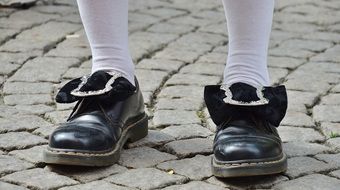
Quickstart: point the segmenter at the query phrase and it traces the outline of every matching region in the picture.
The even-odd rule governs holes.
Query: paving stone
[[[221,53],[212,52],[208,53],[202,56],[198,59],[198,62],[212,63],[225,65],[226,63],[227,58],[227,54],[225,53]]]
[[[330,93],[332,94],[329,94],[325,96],[322,97],[321,100],[320,104],[325,105],[340,105],[340,94],[336,94]]]
[[[210,44],[196,43],[188,43],[176,41],[171,43],[167,46],[167,50],[168,49],[175,51],[191,52],[195,52],[199,55],[203,55],[207,53],[213,49],[214,45]]]
[[[197,33],[190,33],[181,37],[177,40],[178,42],[187,43],[195,43],[200,44],[198,43],[209,44],[214,44],[212,45],[219,44],[223,44],[220,42],[222,42],[227,39],[223,36],[217,34],[205,33],[199,32],[195,32]]]
[[[212,147],[213,143],[211,139],[203,138],[194,138],[192,139],[180,140],[171,142],[166,144],[164,147],[167,151],[171,153],[176,155],[181,158],[192,156],[196,154],[207,154],[212,153]]]
[[[319,94],[317,93],[312,92],[308,92],[296,91],[289,90],[287,91],[288,101],[288,112],[293,111],[302,112],[306,113],[307,112],[306,108],[310,108],[317,102]],[[307,119],[306,117],[305,119]]]
[[[28,189],[27,188],[15,185],[3,182],[0,181],[0,189],[11,190],[30,190]]]
[[[215,76],[202,75],[194,74],[174,74],[170,79],[166,81],[165,85],[167,86],[178,85],[196,85],[203,86],[210,85],[214,85],[220,82],[221,81],[221,77]]]
[[[113,184],[110,183],[102,180],[100,181],[96,181],[85,184],[83,184],[72,186],[60,188],[59,190],[85,190],[102,189],[107,189],[124,190],[134,190],[132,188],[124,187]]]
[[[67,176],[71,178],[75,179],[83,183],[86,183],[97,180],[102,179],[109,176],[121,173],[127,171],[125,167],[115,164],[110,166],[104,167],[91,167],[77,166],[57,165],[49,165],[45,167],[45,170],[48,170],[56,173],[60,175]]]
[[[334,134],[337,135],[337,138],[333,137],[333,138],[327,140],[326,143],[327,144],[331,147],[337,150],[340,150],[340,137],[339,139],[340,135],[338,134]]]
[[[147,29],[147,31],[158,33],[169,33],[173,34],[174,33],[179,34],[183,34],[194,30],[194,28],[193,26],[189,26],[177,25],[165,23],[159,23],[161,24],[154,25]]]
[[[282,47],[278,47],[278,48],[269,49],[269,55],[272,56],[285,57],[300,58],[304,58],[311,57],[315,55],[316,54],[310,51],[301,49],[291,49]]]
[[[66,110],[62,111],[57,111],[49,112],[45,114],[45,118],[51,121],[52,123],[57,124],[64,123],[67,119],[71,112],[71,110]]]
[[[36,6],[31,9],[32,10],[36,11],[41,13],[52,14],[66,15],[74,13],[78,13],[78,10],[73,7],[69,6],[61,5],[57,6],[51,5],[39,5],[41,6]]]
[[[139,169],[135,169],[129,170],[121,174],[114,175],[105,179],[106,180],[113,183],[126,186],[138,188],[144,190],[154,189],[159,188],[165,187],[171,185],[178,184],[182,183],[186,181],[186,177],[171,174],[152,168],[141,168]],[[133,179],[135,180],[130,180]],[[153,180],[156,179],[158,180]]]
[[[140,85],[142,91],[156,91],[159,87],[163,81],[168,75],[168,73],[167,72],[151,70],[137,69],[136,72],[136,76],[138,77],[138,81]]]
[[[0,134],[0,148],[8,150],[19,149],[28,148],[26,147],[43,144],[47,142],[46,140],[38,136],[32,135],[30,133],[26,132],[8,132],[10,133]]]
[[[287,76],[288,72],[288,70],[283,68],[273,68],[269,67],[269,73],[271,81],[271,84],[277,84],[281,83],[281,82],[284,78],[285,77]]]
[[[334,165],[324,163],[324,162],[317,160],[313,158],[307,157],[296,157],[288,159],[288,168],[286,172],[287,175],[292,178],[296,178],[303,175],[320,172],[330,170]]]
[[[336,135],[340,135],[340,124],[338,123],[322,122],[321,123],[320,127],[321,129],[321,130],[326,137],[327,138],[329,138],[335,135],[336,137]]]
[[[289,143],[284,143],[283,146],[284,150],[288,157],[305,156],[309,156],[324,153],[330,151],[330,148],[326,146],[319,144],[314,143],[298,142],[287,142]]]
[[[340,62],[339,59],[340,61],[340,55],[336,52],[339,52],[340,50],[340,45],[337,45],[333,47],[328,49],[323,53],[317,55],[310,59],[313,61],[332,62]]]
[[[26,8],[32,6],[36,4],[37,0],[1,0],[0,3],[1,6],[8,7],[17,7],[15,8],[24,7]]]
[[[338,84],[334,86],[331,90],[331,92],[338,93],[340,93],[340,84]]]
[[[171,60],[180,61],[187,63],[193,63],[200,55],[199,53],[192,51],[188,51],[169,49],[167,48],[162,51],[155,54],[154,58],[159,59],[167,59]]]
[[[292,189],[301,190],[314,190],[323,189],[332,190],[336,190],[340,184],[340,180],[323,175],[319,174],[313,174],[311,175],[305,176],[300,178],[284,182],[274,186],[273,188],[275,189],[282,190],[288,190]]]
[[[46,112],[50,112],[54,110],[54,108],[53,107],[42,104],[38,104],[34,105],[18,105],[14,106],[14,108],[20,111],[29,113],[30,114],[38,115],[42,115],[46,113]]]
[[[64,79],[73,79],[81,77],[87,75],[91,73],[91,70],[88,68],[70,68],[63,76]]]
[[[144,146],[154,147],[157,146],[162,145],[169,142],[174,140],[174,137],[171,136],[165,133],[159,131],[153,130],[149,130],[148,133],[148,135],[144,138],[140,140],[133,143],[128,144],[129,149],[130,148]]]
[[[78,60],[73,58],[53,58],[43,57],[41,58],[37,58],[29,61],[13,75],[10,79],[10,81],[36,82],[40,82],[44,81],[49,82],[59,82],[61,75],[67,71],[69,67],[78,65]]]
[[[153,122],[156,127],[171,125],[182,124],[189,124],[200,123],[200,120],[197,115],[196,112],[192,111],[174,110],[159,110],[154,113],[154,115]]]
[[[0,174],[5,174],[14,172],[27,169],[33,167],[33,165],[29,163],[13,157],[12,156],[4,155],[0,155]]]
[[[49,125],[51,126],[41,126],[32,132],[33,134],[41,136],[45,138],[46,139],[48,139],[49,135],[53,133],[52,132],[56,129],[57,126]]]
[[[173,99],[163,98],[159,98],[155,107],[158,110],[182,110],[195,111],[199,110],[202,106],[203,104],[202,100],[187,98]]]
[[[282,126],[278,128],[279,133],[283,142],[314,142],[323,141],[325,138],[319,133],[316,130],[309,128],[292,127],[286,126]]]
[[[53,102],[51,97],[50,94],[15,94],[13,95],[6,95],[4,98],[4,103],[7,105],[27,105],[44,104],[52,104]]]
[[[299,59],[288,57],[277,57],[269,56],[268,59],[268,66],[272,67],[276,67],[285,68],[293,69],[299,66],[305,62],[305,60],[303,59]]]
[[[198,181],[193,181],[186,184],[180,185],[176,185],[164,188],[164,190],[186,190],[190,189],[203,190],[224,190],[226,189],[215,185],[210,184]]]
[[[340,179],[340,170],[335,170],[337,171],[333,171],[328,174],[330,175],[339,179]]]
[[[161,70],[166,71],[173,72],[177,71],[180,67],[184,65],[184,63],[180,61],[169,60],[165,59],[144,59],[138,63],[136,67],[138,69],[144,69],[157,70]]]
[[[333,165],[337,167],[340,167],[340,155],[339,153],[337,154],[320,154],[315,156],[316,159],[320,160]]]
[[[340,106],[334,105],[318,105],[314,107],[313,108],[313,118],[314,120],[319,122],[321,121],[336,122],[340,122],[339,113],[340,115]]]
[[[145,168],[154,166],[162,162],[163,162],[176,159],[177,157],[167,153],[161,152],[155,149],[147,147],[137,147],[139,148],[135,148],[124,150],[121,155],[119,162],[120,164],[129,168]]]
[[[78,184],[78,182],[70,178],[63,176],[57,174],[40,168],[37,168],[33,169],[17,172],[6,176],[2,178],[1,179],[5,181],[22,185],[26,187],[32,187],[38,189],[56,189],[56,188],[65,186]],[[45,180],[40,180],[43,179]]]
[[[41,126],[48,126],[52,125],[41,118],[36,116],[28,115],[30,116],[20,116],[22,117],[15,116],[11,118],[0,118],[0,127],[1,125],[0,131],[1,133],[15,131],[29,130],[33,130]]]
[[[16,36],[16,38],[9,41],[0,47],[0,51],[17,52],[28,52],[36,50],[46,52],[54,46],[55,46],[57,42],[62,40],[65,35],[75,32],[81,27],[77,24],[74,24],[58,22],[48,22],[48,23],[41,25],[25,31]]]
[[[184,159],[165,162],[158,165],[157,164],[157,168],[168,171],[172,171],[176,174],[179,174],[188,177],[192,180],[201,180],[208,177],[212,176],[211,170],[210,166],[211,158],[212,157],[208,156],[197,155],[196,157]]]
[[[312,128],[316,125],[313,122],[311,117],[306,114],[299,112],[287,112],[284,118],[281,123],[281,125],[290,126],[295,126],[312,127]]]
[[[212,135],[213,133],[209,130],[208,129],[196,124],[191,124],[193,125],[186,125],[172,126],[166,127],[166,128],[161,130],[161,131],[174,137],[177,139],[182,139],[206,137]]]
[[[193,86],[169,86],[162,89],[158,96],[158,98],[190,98],[199,100],[203,100],[203,95],[204,89],[203,87]]]
[[[180,73],[199,74],[222,76],[223,71],[225,66],[220,64],[210,64],[198,62],[197,63],[191,64],[182,68],[180,72]]]
[[[254,176],[250,177],[234,178],[221,178],[211,177],[205,181],[209,183],[217,185],[225,188],[238,189],[268,189],[272,187],[274,185],[281,182],[290,180],[288,178],[288,177],[280,175],[270,175],[266,176]]]
[[[279,45],[282,48],[290,49],[294,49],[298,50],[302,49],[315,52],[320,52],[332,46],[332,43],[323,41],[304,40],[300,39],[292,39],[285,41]]]
[[[13,155],[18,158],[22,160],[25,160],[32,163],[36,165],[42,165],[43,163],[43,150],[45,150],[47,146],[48,145],[43,145],[41,146],[35,146],[31,148],[22,150],[16,150],[9,152],[9,155]]]

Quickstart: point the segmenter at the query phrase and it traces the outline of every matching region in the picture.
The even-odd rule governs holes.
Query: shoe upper
[[[217,126],[217,130],[214,141],[214,155],[215,161],[225,163],[244,163],[277,160],[283,156],[281,140],[276,129],[285,115],[287,107],[287,94],[284,86],[270,87],[256,87],[243,83],[235,83],[231,85],[216,85],[206,86],[204,98],[208,109],[212,119]]]
[[[49,148],[83,152],[89,151],[106,152],[114,149],[116,144],[126,127],[134,122],[144,116],[144,101],[137,82],[135,87],[126,79],[118,73],[109,73],[102,71],[98,71],[90,76],[74,79],[61,88],[56,97],[57,103],[69,103],[78,101],[67,121],[59,126],[50,136],[49,141]]]

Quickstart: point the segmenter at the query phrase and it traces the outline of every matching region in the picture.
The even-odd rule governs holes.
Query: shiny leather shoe
[[[277,128],[285,115],[287,107],[287,96],[285,86],[269,87],[255,87],[241,82],[230,85],[213,85],[205,87],[204,98],[211,117],[217,128],[214,142],[212,162],[212,172],[217,177],[236,177],[274,174],[286,171],[287,167],[287,159],[282,149],[282,143],[276,128]]]
[[[57,103],[71,103],[77,101],[77,103],[68,119],[66,123],[61,124],[49,137],[49,144],[43,155],[45,163],[72,165],[95,166],[104,166],[113,164],[118,161],[122,147],[127,142],[134,142],[146,136],[148,132],[148,118],[144,111],[144,101],[137,82],[135,87],[119,73],[115,72],[109,72],[99,71],[89,76],[75,79],[66,84],[57,94],[56,99]]]

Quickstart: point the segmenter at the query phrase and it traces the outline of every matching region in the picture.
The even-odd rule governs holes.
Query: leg
[[[270,87],[266,59],[273,15],[274,4],[274,0],[223,0],[228,24],[229,38],[229,51],[227,64],[224,75],[224,85],[213,85],[205,87],[205,101],[210,114],[211,118],[217,126],[216,135],[214,141],[212,164],[212,170],[214,175],[220,177],[232,177],[262,175],[280,173],[286,170],[287,166],[287,159],[282,149],[282,143],[277,131],[276,127],[278,127],[285,114],[287,107],[287,94],[284,86]]]
[[[266,86],[270,84],[269,79],[267,65],[267,52],[270,35],[273,16],[274,4],[274,0],[262,0],[258,1],[248,0],[223,0],[227,21],[229,37],[229,48],[228,59],[224,74],[224,83],[231,84],[237,82],[244,82],[256,85],[262,85]]]
[[[87,80],[74,79],[61,88],[56,97],[57,103],[70,103],[78,101],[67,121],[53,131],[49,139],[49,144],[47,148],[44,152],[44,161],[47,163],[73,165],[96,166],[104,166],[113,164],[119,159],[121,150],[126,142],[134,142],[146,136],[148,132],[148,118],[144,111],[144,101],[137,81],[134,77],[134,67],[128,49],[128,0],[78,0],[79,8],[87,36],[89,40],[93,56],[93,64],[91,76],[83,78]]]
[[[134,85],[134,65],[132,61],[128,47],[128,0],[114,0],[78,0],[78,4],[80,13],[87,36],[91,47],[93,60],[92,69],[92,73],[100,70],[104,70],[108,71],[113,70],[118,71]]]

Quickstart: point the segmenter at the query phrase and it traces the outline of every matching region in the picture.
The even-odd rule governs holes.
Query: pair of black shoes
[[[148,131],[148,119],[145,113],[143,98],[136,79],[135,87],[117,72],[109,73],[100,71],[88,76],[72,80],[63,87],[57,94],[56,101],[60,103],[69,103],[77,101],[76,106],[66,122],[56,129],[50,136],[48,148],[44,152],[45,163],[73,165],[96,166],[104,166],[113,164],[118,161],[121,150],[125,143],[136,141],[146,136]],[[280,138],[276,130],[285,114],[287,106],[287,98],[285,86],[271,87],[254,87],[244,83],[236,83],[230,86],[218,85],[206,86],[204,95],[206,104],[212,119],[217,126],[217,130],[214,142],[214,155],[212,159],[212,170],[214,175],[220,177],[230,177],[260,175],[280,173],[287,169],[287,159],[283,152]]]

